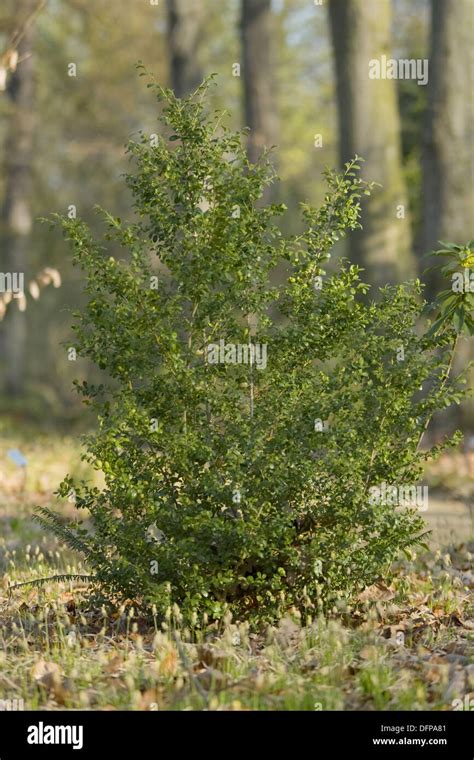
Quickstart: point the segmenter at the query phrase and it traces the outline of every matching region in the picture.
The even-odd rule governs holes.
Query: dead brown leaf
[[[55,700],[60,704],[64,704],[67,696],[68,686],[62,677],[60,668],[57,663],[45,661],[44,659],[40,659],[31,670],[31,675],[36,684],[54,695]]]
[[[218,666],[223,664],[227,659],[228,661],[230,655],[227,651],[213,647],[207,644],[197,646],[197,653],[201,664],[209,666]]]
[[[159,667],[159,673],[166,675],[175,675],[177,671],[178,663],[178,656],[175,648],[170,648],[160,662]]]
[[[358,601],[365,603],[365,602],[380,601],[389,601],[395,597],[395,593],[388,587],[381,584],[374,584],[369,586],[362,592],[358,595]]]

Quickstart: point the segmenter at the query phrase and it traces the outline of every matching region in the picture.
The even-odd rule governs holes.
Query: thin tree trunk
[[[167,0],[168,35],[171,81],[174,92],[180,98],[188,96],[201,83],[203,76],[197,58],[197,54],[202,27],[204,12],[203,2],[195,0]]]
[[[329,0],[329,14],[334,53],[339,121],[340,160],[342,165],[356,154],[365,159],[363,175],[366,179],[380,183],[383,187],[376,189],[370,199],[364,201],[362,211],[363,229],[350,235],[351,259],[366,269],[369,281],[375,285],[381,285],[391,281],[399,281],[413,274],[415,269],[411,245],[411,238],[406,189],[402,172],[399,118],[396,85],[392,79],[370,79],[369,74],[369,61],[385,56],[391,58],[391,13],[390,0]]]
[[[11,109],[6,140],[4,168],[5,184],[5,194],[0,213],[1,266],[2,271],[22,273],[26,279],[32,222],[31,198],[32,194],[32,166],[34,155],[34,65],[32,54],[34,25],[29,25],[18,48],[20,62],[14,73],[9,77],[7,89]],[[25,378],[27,328],[25,315],[19,311],[15,300],[10,304],[3,326],[4,366],[5,390],[10,395],[22,395]],[[22,10],[25,15],[37,4],[24,1]]]
[[[241,37],[242,45],[245,123],[250,129],[247,147],[249,159],[254,163],[265,147],[271,147],[275,143],[277,128],[274,69],[272,57],[272,21],[271,0],[242,0],[241,13]]]

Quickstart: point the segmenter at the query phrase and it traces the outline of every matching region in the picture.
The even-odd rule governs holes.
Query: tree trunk
[[[473,91],[474,51],[472,44],[472,33],[474,18],[474,6],[471,0],[432,0],[431,44],[428,92],[428,105],[425,123],[423,153],[423,213],[421,237],[419,245],[421,256],[437,248],[439,239],[463,244],[473,237],[472,224],[474,177],[473,133],[474,106],[472,96]]]
[[[350,235],[351,259],[366,269],[369,281],[375,285],[383,285],[390,281],[400,281],[412,275],[415,269],[411,245],[411,235],[406,192],[401,163],[400,129],[396,85],[394,80],[385,78],[373,79],[369,78],[369,61],[391,56],[391,15],[390,0],[329,0],[329,14],[334,53],[339,121],[340,160],[342,165],[356,154],[364,158],[363,177],[381,184],[383,188],[375,188],[372,196],[362,204],[362,229]]]
[[[28,253],[32,223],[31,197],[32,193],[32,166],[34,155],[34,66],[32,54],[34,25],[30,25],[26,30],[18,49],[20,60],[17,68],[9,77],[7,89],[11,110],[6,138],[4,170],[5,182],[5,195],[0,212],[2,272],[23,273],[25,280],[28,267]],[[22,395],[25,378],[27,332],[25,315],[19,311],[16,299],[9,305],[3,326],[4,365],[5,390],[8,395]],[[33,3],[24,1],[22,9],[25,15],[34,7]]]
[[[250,129],[247,148],[250,161],[255,162],[264,148],[274,145],[277,131],[276,121],[275,83],[271,41],[272,35],[272,21],[271,0],[242,0],[241,17],[241,37],[242,45],[245,123]]]
[[[188,96],[202,82],[203,76],[197,61],[197,53],[202,27],[204,12],[203,3],[196,0],[167,0],[168,34],[168,39],[170,58],[171,81],[174,92],[180,98]]]
[[[472,45],[472,34],[474,15],[472,0],[432,0],[430,75],[428,87],[428,105],[425,122],[423,152],[423,206],[422,225],[419,247],[421,256],[439,247],[438,240],[464,244],[474,237],[472,219],[474,204],[474,168],[473,141],[474,105],[473,101],[474,49]],[[474,403],[465,401],[456,416],[456,422],[472,432],[474,426]],[[463,341],[459,347],[454,367],[456,373],[474,357],[472,342]],[[429,295],[434,296],[437,291],[446,287],[446,280],[438,273],[433,273],[428,281]],[[474,383],[474,368],[470,373],[470,381]]]

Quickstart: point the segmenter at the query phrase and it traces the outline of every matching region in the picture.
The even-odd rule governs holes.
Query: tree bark
[[[0,210],[2,271],[23,273],[25,280],[28,266],[28,253],[32,223],[32,165],[34,157],[34,64],[32,54],[34,31],[34,25],[30,25],[25,32],[18,49],[20,63],[8,79],[7,92],[11,109],[6,140],[4,169],[5,183],[5,196]],[[27,331],[25,315],[19,311],[15,298],[10,305],[3,326],[4,330],[3,341],[5,392],[12,396],[21,395],[24,387],[25,375]],[[26,15],[36,4],[27,1],[22,3],[22,10]]]
[[[202,27],[203,15],[203,3],[196,0],[167,0],[168,35],[171,81],[174,92],[180,98],[188,96],[202,82],[203,76],[197,60],[197,54]]]
[[[474,169],[473,136],[474,104],[473,99],[474,49],[472,45],[472,33],[474,18],[474,6],[471,0],[431,0],[431,42],[428,102],[424,131],[423,158],[423,212],[421,236],[419,246],[421,256],[437,248],[439,239],[462,244],[474,236],[472,229],[472,211],[474,207]],[[437,286],[436,278],[431,282],[432,288]]]
[[[241,13],[241,34],[243,65],[244,104],[245,123],[250,129],[247,146],[249,160],[255,162],[265,147],[271,147],[275,143],[277,128],[274,68],[272,57],[272,21],[271,0],[242,0]]]
[[[472,97],[474,82],[474,50],[471,39],[474,19],[474,7],[471,0],[431,0],[431,29],[430,74],[428,88],[428,105],[424,128],[423,161],[422,225],[418,252],[423,255],[439,248],[439,240],[465,244],[473,237],[474,179],[473,133],[474,105]],[[457,424],[472,432],[474,425],[474,403],[466,400],[455,415]],[[474,357],[472,342],[463,341],[458,348],[454,368],[456,373]],[[441,289],[446,288],[446,279],[434,271],[428,279],[428,294],[431,298]],[[469,374],[471,385],[474,381],[474,368]]]
[[[369,61],[385,56],[391,58],[391,13],[390,0],[329,0],[330,25],[334,52],[339,123],[340,160],[342,165],[356,154],[364,158],[363,175],[366,179],[380,183],[383,188],[376,188],[371,197],[362,204],[362,229],[350,235],[351,259],[366,269],[369,281],[376,286],[405,279],[414,273],[415,268],[411,245],[411,238],[406,189],[402,172],[400,130],[396,85],[393,79],[370,79],[369,74]]]

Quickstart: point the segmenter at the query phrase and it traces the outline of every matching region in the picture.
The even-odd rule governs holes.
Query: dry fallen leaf
[[[395,597],[395,593],[389,588],[380,584],[374,584],[369,586],[362,592],[357,597],[360,602],[383,601],[389,601]]]
[[[53,662],[48,662],[41,658],[32,668],[31,675],[37,684],[45,687],[50,688],[56,683],[61,682],[61,674],[59,665]]]
[[[213,647],[209,645],[204,644],[197,647],[197,653],[201,664],[210,666],[219,665],[229,659],[229,653],[224,650]]]
[[[159,665],[159,673],[166,675],[175,675],[177,671],[178,661],[178,656],[175,648],[170,648],[165,655],[161,661]]]
[[[40,659],[31,670],[31,675],[37,685],[45,689],[53,694],[56,701],[61,704],[64,704],[68,689],[67,685],[62,678],[60,668],[57,663],[45,661],[44,659]]]

